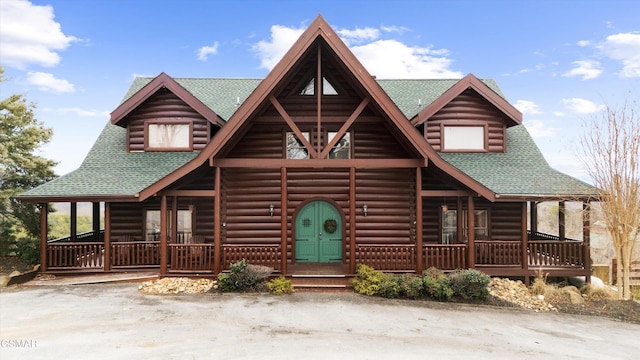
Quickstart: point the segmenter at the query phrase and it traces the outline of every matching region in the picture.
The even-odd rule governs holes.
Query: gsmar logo
[[[36,348],[37,346],[37,341],[34,339],[0,339],[0,348]]]

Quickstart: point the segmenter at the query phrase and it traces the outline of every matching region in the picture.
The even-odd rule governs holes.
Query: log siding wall
[[[506,144],[506,116],[473,90],[466,90],[430,118],[428,120],[425,125],[425,138],[435,151],[446,151],[442,148],[443,144],[443,126],[448,125],[485,126],[486,130],[485,137],[485,150],[491,152],[504,152]]]
[[[145,122],[149,120],[154,120],[157,124],[164,120],[171,121],[179,120],[193,123],[193,150],[202,150],[207,144],[211,136],[211,124],[201,115],[170,91],[166,89],[162,89],[157,92],[129,115],[126,120],[128,135],[128,151],[145,151]]]

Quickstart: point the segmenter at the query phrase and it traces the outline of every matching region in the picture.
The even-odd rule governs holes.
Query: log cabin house
[[[161,275],[216,275],[243,258],[250,263],[271,266],[279,274],[294,275],[307,264],[332,264],[344,274],[355,274],[357,264],[367,264],[382,271],[419,273],[432,266],[442,269],[475,268],[494,276],[530,277],[540,269],[553,276],[590,276],[589,205],[596,189],[550,167],[522,124],[522,114],[509,103],[493,80],[481,80],[471,74],[457,80],[382,80],[371,76],[322,17],[318,16],[265,79],[173,78],[163,73],[154,78],[136,78],[79,169],[20,195],[22,201],[41,204],[41,271],[50,273],[115,272],[153,269]],[[581,241],[565,238],[562,210],[558,237],[537,232],[537,202],[567,200],[584,202],[584,233]],[[49,240],[46,234],[48,203],[70,202],[72,218],[69,238]],[[77,235],[75,220],[77,202],[93,202],[94,231]],[[104,229],[100,229],[100,208],[104,208]]]

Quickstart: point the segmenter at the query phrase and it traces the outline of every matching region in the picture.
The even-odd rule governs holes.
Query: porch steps
[[[290,276],[295,292],[351,292],[354,291],[350,282],[350,278],[345,275],[325,274],[295,274]]]

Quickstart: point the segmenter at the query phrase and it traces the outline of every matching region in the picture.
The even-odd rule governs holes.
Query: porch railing
[[[230,268],[231,264],[245,259],[248,263],[272,267],[277,271],[281,271],[280,252],[280,245],[222,245],[222,263],[225,270]]]
[[[475,257],[476,265],[514,266],[521,266],[522,262],[522,243],[519,241],[475,241]]]
[[[113,268],[122,267],[158,267],[160,264],[160,241],[124,241],[111,243],[112,254],[111,259],[112,260],[111,264]]]
[[[49,243],[47,246],[47,268],[52,270],[57,269],[81,269],[102,268],[104,264],[104,244],[93,242],[61,242],[59,243]]]
[[[584,260],[585,246],[583,242],[569,241],[530,241],[528,254],[530,267],[583,267],[585,263]]]
[[[76,242],[104,242],[104,229],[102,229],[98,231],[90,231],[76,234]],[[62,243],[60,242],[67,243],[71,242],[71,235],[63,237],[54,239],[48,241],[49,244],[56,243]]]
[[[416,264],[415,245],[389,245],[367,244],[359,244],[356,248],[356,262],[370,266],[378,270],[387,271],[414,271]]]
[[[207,244],[169,244],[170,268],[170,272],[182,271],[195,272],[214,272],[214,244],[209,243]]]
[[[467,267],[467,244],[423,244],[424,260],[425,269],[433,267],[443,270],[448,270],[463,269]]]

